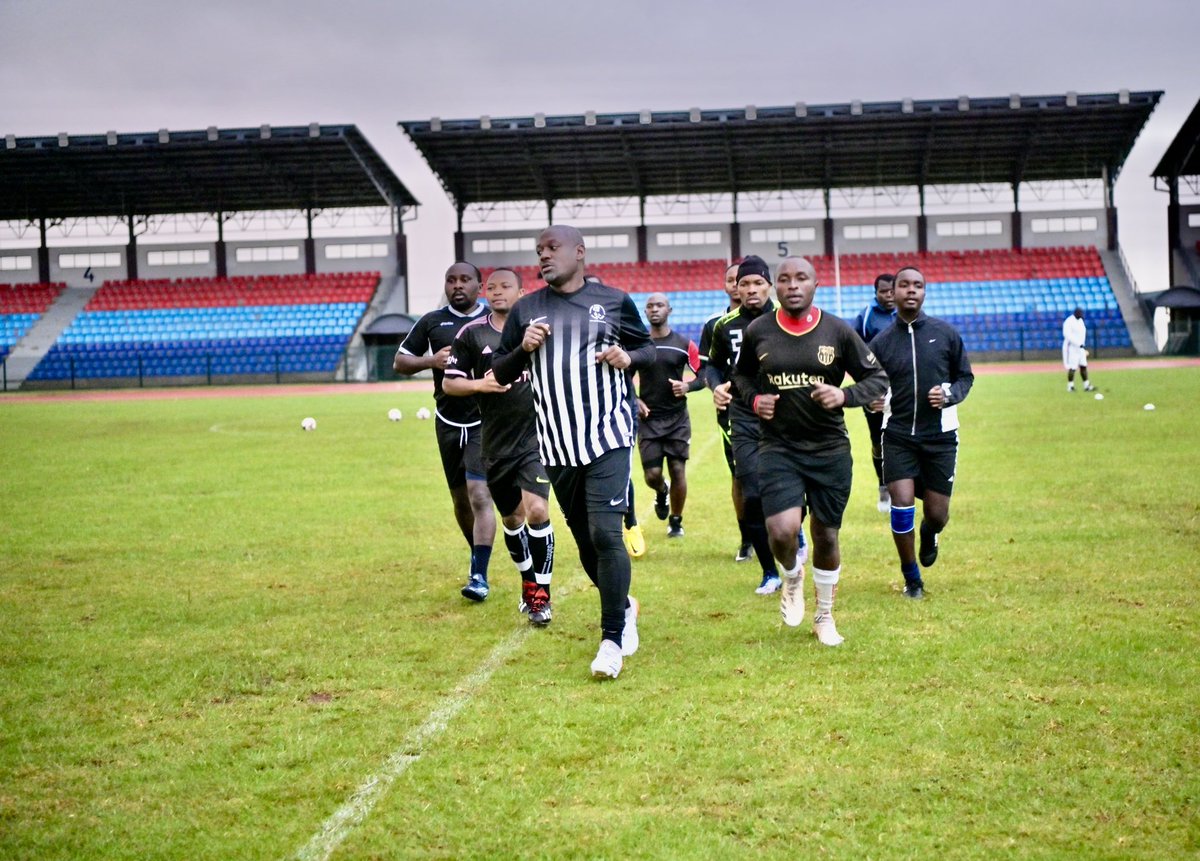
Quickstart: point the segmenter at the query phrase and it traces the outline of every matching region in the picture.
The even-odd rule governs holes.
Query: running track
[[[0,402],[88,401],[121,401],[220,398],[250,398],[339,394],[378,394],[393,391],[432,391],[432,380],[417,380],[377,383],[326,383],[316,384],[205,386],[79,390],[57,390],[21,391],[0,393]],[[1170,358],[1095,360],[1088,365],[1090,369],[1100,371],[1200,367],[1200,357],[1174,357]],[[976,376],[1008,374],[1061,373],[1064,369],[1059,361],[1041,362],[1000,362],[974,365]]]

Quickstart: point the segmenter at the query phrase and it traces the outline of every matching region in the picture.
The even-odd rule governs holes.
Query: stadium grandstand
[[[1148,298],[1154,307],[1165,309],[1167,336],[1164,352],[1173,353],[1200,354],[1200,102],[1198,102],[1168,147],[1152,174],[1156,187],[1168,193],[1167,226],[1168,267],[1171,289]]]
[[[874,277],[907,261],[920,265],[933,285],[927,309],[956,323],[975,354],[1009,358],[1055,355],[1061,344],[1061,321],[1077,306],[1087,309],[1095,355],[1156,352],[1146,312],[1120,249],[1113,185],[1135,141],[1162,93],[1121,91],[1116,93],[809,105],[690,111],[413,121],[399,123],[437,175],[457,211],[456,252],[486,269],[514,265],[528,283],[539,284],[531,239],[537,227],[556,220],[575,224],[585,231],[590,273],[631,292],[662,291],[672,299],[674,328],[695,338],[705,317],[726,305],[721,287],[725,262],[753,252],[769,260],[796,253],[810,258],[825,289],[817,302],[848,319],[868,303]]]
[[[77,136],[5,138],[0,157],[0,279],[0,325],[4,386],[191,382],[227,378],[242,381],[363,377],[365,353],[350,348],[376,313],[407,311],[405,220],[414,217],[418,203],[355,126],[305,126]]]
[[[875,275],[915,261],[934,285],[927,308],[955,322],[977,357],[1042,358],[1058,351],[1061,321],[1076,305],[1087,310],[1095,355],[1154,353],[1148,302],[1140,300],[1120,247],[1113,184],[1162,93],[1122,92],[770,107],[400,122],[455,205],[455,252],[485,269],[514,265],[536,287],[532,237],[551,220],[575,223],[587,235],[590,271],[629,292],[665,291],[674,305],[673,327],[695,338],[705,317],[726,305],[721,286],[724,263],[753,252],[769,260],[800,253],[814,261],[823,286],[819,304],[848,319],[868,302]],[[417,201],[354,126],[297,126],[5,139],[0,151],[0,341],[3,387],[387,378],[383,356],[410,312],[404,222],[416,216]]]

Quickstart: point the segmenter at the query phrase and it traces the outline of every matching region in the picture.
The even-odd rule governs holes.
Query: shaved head
[[[554,237],[564,244],[576,246],[585,246],[584,238],[580,231],[575,227],[568,225],[552,225],[542,232],[543,237]]]
[[[549,286],[563,292],[573,292],[581,288],[584,282],[585,256],[585,243],[582,235],[577,228],[567,225],[552,225],[541,232],[537,240],[535,248],[542,276]]]

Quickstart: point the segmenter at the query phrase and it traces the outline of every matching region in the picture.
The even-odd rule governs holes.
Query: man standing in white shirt
[[[1095,387],[1088,381],[1087,362],[1087,352],[1085,348],[1087,331],[1082,308],[1077,307],[1063,322],[1063,360],[1067,373],[1067,392],[1075,392],[1074,376],[1077,369],[1080,374],[1084,391],[1092,391]]]

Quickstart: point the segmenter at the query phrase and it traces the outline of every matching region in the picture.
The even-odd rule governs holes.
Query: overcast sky
[[[1196,0],[1055,2],[1051,0],[935,0],[905,4],[857,0],[718,3],[710,0],[603,0],[586,3],[440,2],[193,0],[187,4],[158,0],[0,0],[0,133],[21,136],[254,126],[355,123],[422,203],[417,222],[408,226],[414,310],[427,309],[440,291],[441,274],[452,255],[453,212],[443,190],[396,124],[399,120],[568,113],[710,108],[869,101],[1045,94],[1161,90],[1166,94],[1139,138],[1116,186],[1121,239],[1142,289],[1167,288],[1165,194],[1155,192],[1149,174],[1200,96],[1200,76],[1195,66]]]

